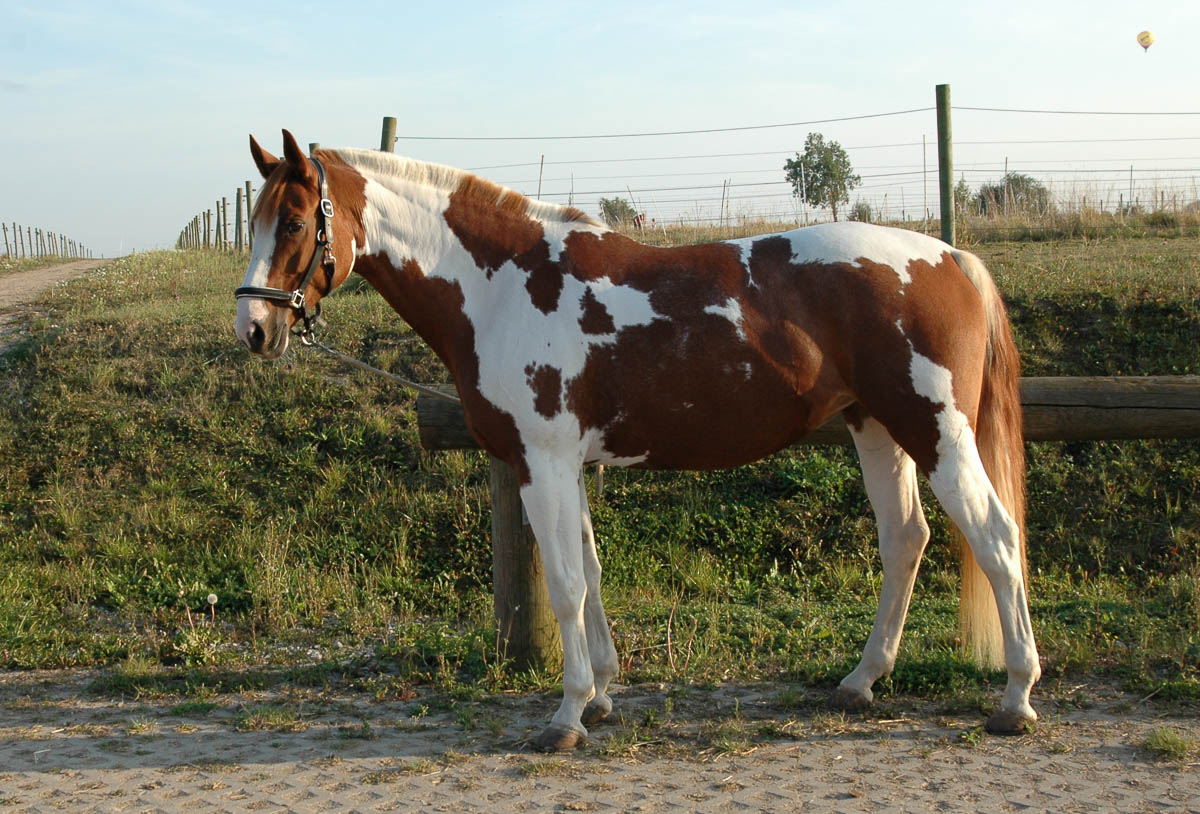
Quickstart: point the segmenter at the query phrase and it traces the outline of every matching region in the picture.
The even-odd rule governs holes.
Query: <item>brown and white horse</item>
[[[748,463],[788,445],[839,413],[850,426],[877,521],[884,576],[877,615],[860,663],[841,683],[835,700],[848,709],[869,705],[874,682],[893,668],[920,558],[929,537],[918,494],[918,469],[964,537],[963,617],[978,660],[1007,667],[1008,685],[987,727],[994,732],[1022,732],[1036,717],[1028,695],[1041,673],[1026,598],[1024,567],[1024,460],[1017,386],[1018,362],[1001,297],[979,259],[919,233],[856,223],[831,223],[778,234],[692,247],[653,248],[609,230],[576,209],[537,202],[463,171],[365,150],[318,150],[310,160],[286,130],[282,161],[250,139],[253,158],[266,180],[253,213],[254,248],[238,303],[236,333],[251,351],[273,359],[286,349],[294,322],[357,270],[434,349],[454,378],[470,429],[484,449],[515,467],[525,508],[537,539],[564,649],[563,701],[535,745],[544,750],[572,748],[613,708],[607,690],[619,667],[600,596],[600,568],[581,472],[587,462],[651,468],[711,469]]]

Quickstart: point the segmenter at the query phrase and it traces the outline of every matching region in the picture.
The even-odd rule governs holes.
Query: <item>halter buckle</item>
[[[291,307],[298,310],[303,311],[305,307],[305,293],[301,290],[298,289],[291,292],[288,302]]]
[[[327,198],[322,198],[320,201],[320,209],[323,215],[328,218],[334,218],[334,209],[331,200]]]

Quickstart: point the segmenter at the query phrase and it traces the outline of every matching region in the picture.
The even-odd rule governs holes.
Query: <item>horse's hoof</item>
[[[837,709],[849,712],[859,712],[864,711],[870,707],[873,699],[870,694],[864,694],[858,691],[845,687],[839,686],[835,692],[831,704]]]
[[[988,719],[985,726],[986,732],[997,735],[1021,735],[1033,732],[1035,719],[1015,712],[1001,710],[997,710]]]
[[[611,704],[607,705],[593,701],[584,708],[581,717],[581,722],[585,727],[589,727],[607,718],[611,713]]]
[[[550,725],[532,740],[532,745],[535,750],[542,752],[559,752],[572,750],[585,741],[584,735],[574,730],[562,726]]]

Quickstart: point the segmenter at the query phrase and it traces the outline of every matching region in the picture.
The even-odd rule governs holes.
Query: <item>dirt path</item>
[[[1101,687],[1072,687],[1069,696],[1085,706],[1045,703],[1037,732],[1013,739],[983,735],[979,713],[947,714],[924,702],[889,701],[884,715],[867,719],[829,714],[812,705],[802,712],[779,686],[733,686],[679,693],[656,685],[625,688],[616,695],[620,718],[595,727],[589,745],[568,757],[534,755],[524,745],[553,707],[554,698],[530,695],[460,702],[431,696],[403,701],[379,700],[367,693],[290,688],[266,693],[131,701],[98,696],[89,690],[94,672],[11,673],[0,673],[0,806],[23,811],[437,811],[458,812],[605,811],[635,812],[874,811],[1145,811],[1200,812],[1200,765],[1156,760],[1141,747],[1151,730],[1166,727],[1200,738],[1200,723],[1193,717],[1166,718],[1142,702]]]
[[[44,291],[59,283],[73,279],[109,263],[113,259],[83,259],[32,270],[0,275],[0,353],[4,350],[8,338],[14,331],[23,307],[28,306]]]

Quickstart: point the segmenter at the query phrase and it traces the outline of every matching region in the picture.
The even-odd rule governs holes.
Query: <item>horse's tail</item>
[[[969,252],[954,250],[952,256],[983,298],[987,322],[987,350],[976,430],[977,447],[985,470],[1001,502],[1018,527],[1022,572],[1026,573],[1025,494],[1025,464],[1019,384],[1020,366],[1003,301],[990,274],[980,259]],[[989,667],[1002,667],[1004,663],[1003,640],[996,603],[989,583],[959,531],[957,535],[962,553],[962,592],[960,600],[960,628],[967,651],[977,663]]]

